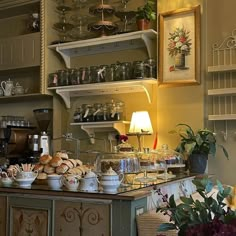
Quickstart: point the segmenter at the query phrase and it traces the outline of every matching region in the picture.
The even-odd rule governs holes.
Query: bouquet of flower
[[[173,33],[169,33],[169,36],[171,37],[168,38],[169,42],[168,47],[169,55],[172,57],[178,54],[178,53],[182,53],[186,55],[188,55],[190,54],[191,46],[192,45],[191,40],[189,37],[190,31],[188,31],[183,27],[181,28],[177,27],[174,31]]]

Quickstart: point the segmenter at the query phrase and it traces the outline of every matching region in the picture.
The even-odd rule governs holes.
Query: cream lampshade
[[[149,135],[153,133],[153,131],[149,115],[147,111],[136,111],[138,112],[133,112],[131,119],[131,122],[128,134],[126,135],[133,136],[137,136],[138,140],[138,151],[141,151],[141,136],[144,135]]]

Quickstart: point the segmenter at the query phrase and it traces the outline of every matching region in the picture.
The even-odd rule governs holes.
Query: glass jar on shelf
[[[58,70],[57,75],[58,73],[58,86],[64,86],[65,85],[64,82],[66,80],[65,76],[66,78],[67,74],[66,70]]]
[[[82,106],[83,112],[82,121],[85,122],[93,122],[94,120],[94,116],[93,114],[95,109],[94,109],[93,105],[89,104],[83,104]]]
[[[78,84],[77,71],[76,69],[69,69],[68,76],[69,77],[68,80],[68,85],[77,85]]]
[[[100,122],[98,121],[104,121],[103,112],[102,104],[100,103],[95,103],[94,106],[94,110],[95,110],[93,114],[94,118],[94,121]]]
[[[55,71],[54,73],[50,73],[48,77],[48,87],[54,87],[58,86],[58,75]]]
[[[88,67],[81,67],[80,69],[79,67],[79,72],[80,80],[81,84],[87,84],[91,82],[90,79],[90,71]]]
[[[74,122],[81,122],[83,121],[82,117],[83,119],[82,115],[83,117],[83,110],[81,106],[79,106],[75,111],[73,116]]]
[[[120,102],[116,102],[115,105],[115,120],[119,121],[124,120],[124,102],[118,101]]]
[[[134,61],[133,64],[133,78],[136,79],[143,79],[145,75],[145,63],[142,61]]]
[[[146,60],[145,61],[145,77],[148,78],[156,78],[157,76],[156,68],[157,64],[156,66],[156,61],[154,59],[150,58]]]

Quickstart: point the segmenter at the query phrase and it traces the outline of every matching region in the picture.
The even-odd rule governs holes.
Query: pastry
[[[37,179],[42,179],[40,180],[47,179],[47,174],[42,172],[38,174]]]
[[[62,163],[60,166],[56,167],[56,173],[59,174],[63,174],[67,172],[69,168],[66,164]]]
[[[50,166],[52,165],[46,164],[44,167],[44,172],[48,174],[52,174],[55,173],[55,167]]]
[[[68,159],[68,161],[70,161],[73,165],[74,168],[75,166],[76,168],[77,164],[76,160],[72,159]]]
[[[57,152],[56,155],[57,156],[61,157],[64,161],[65,160],[69,159],[68,154],[65,152]]]
[[[40,164],[36,164],[34,167],[34,170],[39,172],[39,173],[43,172],[44,166],[45,165],[38,163]]]
[[[77,166],[82,166],[83,164],[81,160],[77,159],[76,158]]]
[[[44,165],[49,163],[52,158],[53,157],[47,154],[44,154],[46,155],[42,155],[39,159],[39,162]]]
[[[71,161],[67,160],[65,160],[64,159],[63,164],[66,164],[70,169],[74,167],[74,166]]]
[[[49,164],[53,167],[57,167],[61,165],[63,161],[61,157],[57,156],[55,156],[50,160]]]

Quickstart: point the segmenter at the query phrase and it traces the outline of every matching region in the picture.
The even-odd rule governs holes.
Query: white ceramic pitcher
[[[1,87],[4,93],[4,96],[12,96],[12,94],[14,86],[13,81],[12,82],[9,78],[7,81],[2,81],[1,83]]]

